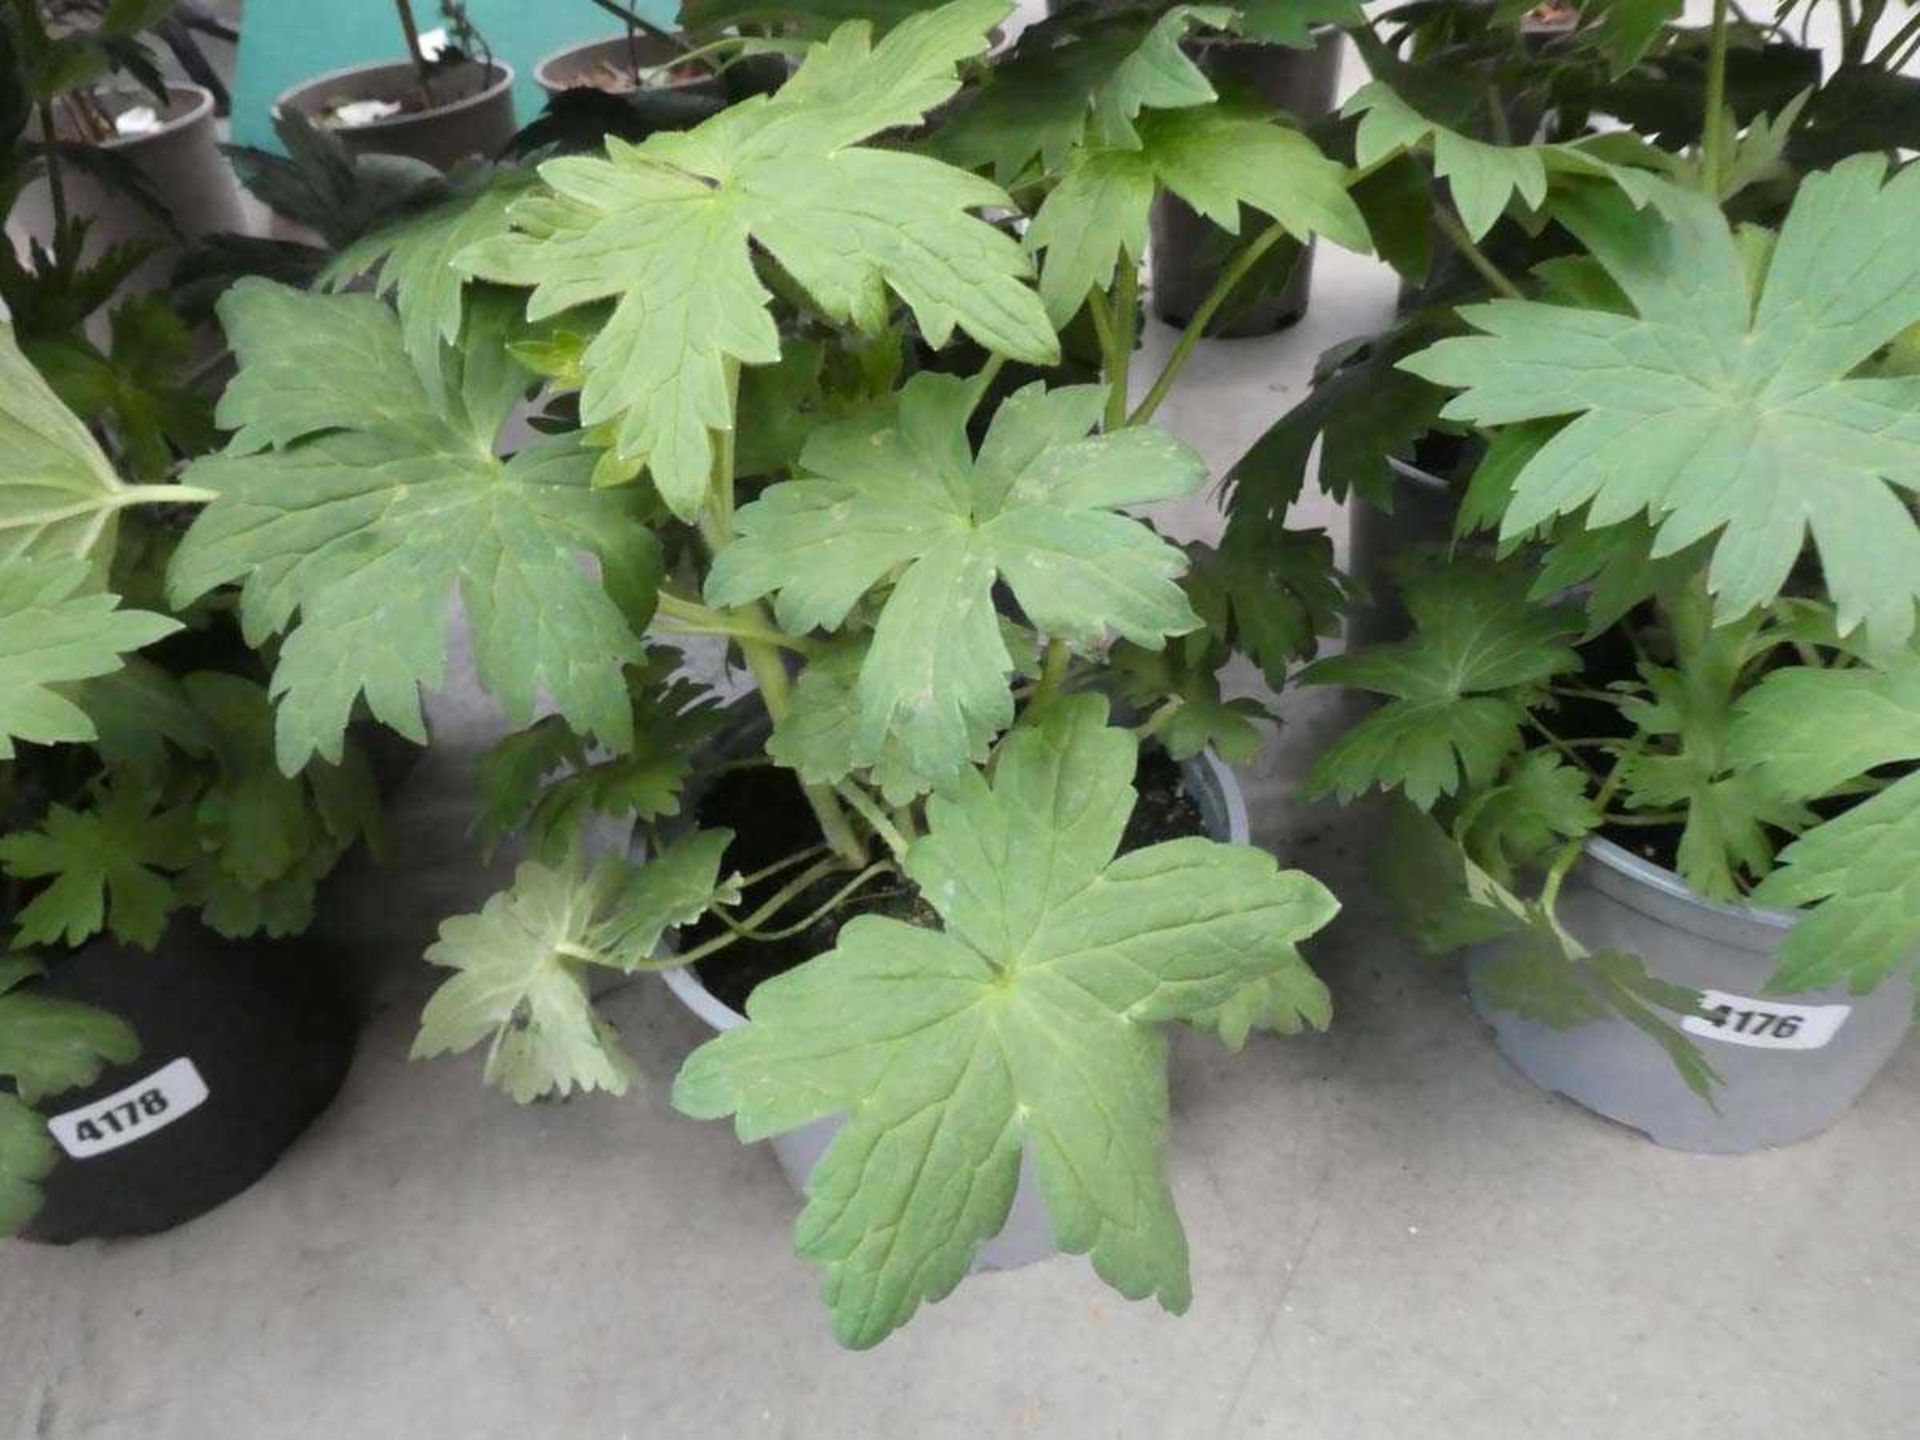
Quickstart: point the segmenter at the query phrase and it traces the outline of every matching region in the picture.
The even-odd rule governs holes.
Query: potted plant
[[[444,33],[433,45],[424,42],[411,0],[394,0],[406,57],[401,61],[349,67],[328,73],[284,93],[275,103],[275,114],[296,111],[335,133],[356,154],[381,153],[421,160],[443,171],[474,155],[491,159],[513,138],[516,126],[512,96],[513,68],[495,57],[459,0],[439,0]]]
[[[1411,637],[1320,662],[1304,679],[1354,685],[1388,698],[1323,756],[1314,786],[1349,797],[1376,787],[1402,796],[1392,878],[1417,935],[1436,949],[1476,946],[1472,990],[1506,1054],[1542,1083],[1673,1146],[1738,1151],[1805,1138],[1841,1116],[1906,1033],[1920,926],[1913,900],[1920,525],[1914,513],[1907,333],[1920,318],[1920,271],[1902,233],[1920,190],[1876,153],[1803,172],[1788,162],[1800,103],[1741,132],[1724,106],[1729,23],[1723,6],[1710,38],[1701,144],[1680,155],[1636,145],[1630,169],[1575,146],[1533,147],[1548,179],[1535,204],[1574,248],[1459,313],[1465,329],[1399,361],[1452,396],[1440,415],[1477,428],[1487,448],[1463,500],[1460,528],[1494,530],[1502,556],[1404,557]]]
[[[1218,766],[1182,762],[1258,740],[1244,705],[1222,701],[1210,663],[1235,632],[1235,610],[1131,506],[1192,492],[1207,476],[1197,455],[1126,409],[1127,341],[1108,323],[1102,384],[994,388],[1005,366],[1055,363],[1056,323],[1089,304],[1130,331],[1137,253],[1069,254],[1058,229],[1029,236],[1046,257],[1037,293],[1019,240],[977,212],[1007,212],[1001,187],[937,159],[872,142],[946,102],[1005,6],[966,0],[905,19],[878,40],[858,21],[811,48],[787,85],[688,131],[556,161],[403,226],[364,251],[398,309],[363,291],[320,296],[246,281],[221,306],[242,362],[222,413],[236,439],[188,477],[214,494],[172,561],[175,602],[245,574],[242,613],[254,633],[285,632],[273,686],[281,763],[332,753],[355,704],[418,736],[420,690],[441,680],[448,594],[464,597],[479,675],[519,726],[485,766],[496,824],[526,816],[547,843],[479,913],[447,920],[429,958],[452,973],[424,1012],[417,1055],[483,1048],[487,1077],[520,1099],[629,1088],[634,1067],[589,998],[591,973],[660,970],[719,1034],[692,1055],[674,1088],[677,1105],[758,1139],[837,1122],[811,1177],[798,1246],[826,1268],[837,1335],[870,1346],[956,1284],[1007,1220],[1026,1164],[1058,1239],[1126,1294],[1188,1303],[1186,1248],[1164,1175],[1166,1026],[1181,1023],[1242,1043],[1250,1029],[1325,1025],[1329,998],[1296,949],[1336,908],[1325,889],[1239,840]],[[726,643],[757,683],[747,704],[714,713],[674,686],[647,629]],[[1319,210],[1263,193],[1289,224],[1340,223],[1341,168],[1282,138]],[[552,402],[536,444],[494,459],[501,419],[544,376]],[[597,809],[638,820],[635,853],[584,856],[576,826]],[[987,356],[971,374],[919,368],[959,331]],[[1143,235],[1154,184],[1147,178],[1122,231]]]
[[[0,1193],[6,1226],[47,1241],[152,1231],[186,1220],[251,1184],[333,1096],[352,1053],[354,1021],[324,963],[284,942],[311,918],[316,887],[350,845],[371,834],[379,816],[370,773],[357,752],[286,777],[273,764],[271,701],[223,598],[177,615],[154,614],[179,510],[208,496],[165,477],[129,483],[31,365],[8,330],[0,330],[0,446],[7,456],[0,508],[0,650],[9,679],[0,735],[0,913],[9,957],[0,978],[0,1067],[14,1087],[0,1099]]]
[[[9,0],[0,9],[0,67],[8,89],[7,114],[0,115],[0,144],[8,151],[4,194],[17,232],[66,264],[118,251],[128,258],[118,283],[144,292],[162,287],[186,243],[204,235],[244,228],[238,189],[217,148],[214,95],[202,86],[164,80],[146,35],[175,9],[170,0],[114,5],[104,12],[55,0]]]
[[[639,91],[666,89],[721,94],[721,86],[713,67],[686,38],[655,25],[620,0],[590,0],[595,7],[622,23],[623,33],[610,38],[588,41],[559,51],[538,64],[534,77],[551,98],[571,89],[587,88],[612,95],[629,95]]]

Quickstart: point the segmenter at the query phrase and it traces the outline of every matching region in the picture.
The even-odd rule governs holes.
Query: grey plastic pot
[[[514,69],[496,60],[486,69],[475,63],[462,72],[445,72],[434,82],[456,96],[430,110],[401,114],[361,126],[339,127],[332,132],[354,154],[393,154],[419,160],[444,170],[471,156],[492,157],[505,147],[517,130],[512,93]],[[410,61],[343,67],[288,90],[274,103],[276,112],[291,110],[315,119],[343,100],[404,100],[416,93],[419,81]]]
[[[630,37],[623,35],[574,45],[547,57],[535,68],[535,79],[549,98],[590,83],[587,77],[609,67],[630,72],[635,66],[654,67],[670,63],[681,53],[660,38],[642,33]],[[659,87],[685,93],[723,95],[725,89],[717,76],[705,73],[693,79],[671,81]]]
[[[1005,1224],[997,1236],[983,1245],[973,1266],[976,1272],[1016,1268],[1050,1257],[1058,1251],[1030,1156],[1023,1160],[1019,1183]],[[1214,839],[1249,844],[1250,829],[1243,793],[1230,767],[1209,751],[1182,765],[1184,789],[1199,807],[1207,833]],[[785,1177],[797,1194],[807,1194],[809,1176],[846,1122],[834,1116],[772,1138],[768,1142]],[[677,1000],[718,1033],[745,1026],[747,1019],[717,998],[703,985],[692,966],[665,971],[662,977]]]
[[[1899,1047],[1911,1024],[1914,996],[1907,979],[1891,980],[1865,996],[1837,989],[1777,997],[1762,993],[1784,939],[1801,917],[1796,913],[1712,903],[1691,892],[1677,875],[1602,839],[1593,839],[1569,877],[1558,911],[1568,930],[1592,951],[1615,949],[1639,956],[1656,977],[1702,991],[1712,1020],[1690,1017],[1682,1022],[1723,1080],[1710,1107],[1688,1089],[1659,1045],[1625,1020],[1608,1019],[1561,1032],[1488,1007],[1477,980],[1483,957],[1469,964],[1469,987],[1476,1010],[1492,1027],[1499,1050],[1535,1083],[1671,1148],[1697,1152],[1742,1153],[1791,1144],[1824,1132],[1846,1113]]]
[[[1224,96],[1249,95],[1306,123],[1331,113],[1338,84],[1345,38],[1339,29],[1319,29],[1315,48],[1304,50],[1237,40],[1200,40],[1189,47],[1197,64]],[[1243,244],[1267,225],[1264,216],[1242,207],[1238,235],[1230,235],[1169,193],[1156,199],[1150,218],[1150,296],[1154,314],[1165,323],[1184,328]],[[1208,329],[1215,338],[1248,338],[1272,333],[1296,322],[1305,313],[1310,291],[1313,247],[1287,240],[1268,253],[1229,298],[1221,313],[1231,318]]]
[[[214,99],[208,89],[178,82],[169,86],[171,101],[156,131],[97,141],[98,148],[126,159],[166,204],[173,228],[130,195],[71,164],[62,170],[63,194],[70,212],[92,218],[84,254],[90,260],[112,244],[141,243],[158,247],[123,288],[140,293],[162,288],[186,242],[209,234],[245,231],[246,222],[236,178],[218,148]],[[48,183],[42,178],[26,188],[11,218],[10,228],[45,243],[53,231],[53,211]],[[152,99],[142,91],[108,100],[115,114]]]

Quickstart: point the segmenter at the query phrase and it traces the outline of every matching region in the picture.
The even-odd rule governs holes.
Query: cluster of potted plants
[[[1392,796],[1382,878],[1425,947],[1470,950],[1471,991],[1508,1055],[1540,1081],[1674,1145],[1731,1150],[1801,1138],[1835,1119],[1904,1034],[1920,934],[1920,524],[1915,518],[1920,186],[1846,129],[1863,70],[1897,85],[1906,32],[1874,52],[1851,10],[1841,69],[1803,95],[1733,83],[1752,54],[1804,48],[1718,13],[1704,36],[1613,6],[1542,18],[1443,0],[1373,19],[1341,4],[1068,6],[990,55],[1002,0],[959,0],[850,22],[795,4],[697,7],[631,71],[707,87],[701,104],[587,151],[464,171],[301,286],[253,275],[218,301],[238,371],[217,400],[222,449],[171,442],[151,480],[125,487],[51,397],[13,424],[67,438],[22,471],[29,542],[67,567],[14,585],[17,608],[85,628],[68,648],[24,647],[14,737],[91,746],[97,827],[131,804],[114,766],[202,753],[169,729],[127,737],[97,678],[150,683],[132,652],[175,625],[112,600],[237,620],[265,679],[232,703],[255,825],[313,838],[292,871],[305,884],[367,826],[352,744],[369,722],[424,743],[421,696],[445,683],[456,597],[479,678],[514,728],[479,765],[489,829],[526,831],[532,850],[508,889],[442,925],[416,1055],[481,1051],[484,1077],[522,1103],[631,1087],[635,1065],[593,1000],[600,978],[654,971],[715,1034],[680,1069],[674,1104],[773,1145],[806,1202],[796,1233],[846,1345],[875,1345],[976,1268],[1068,1251],[1126,1296],[1187,1306],[1187,1248],[1166,1171],[1168,1033],[1324,1029],[1331,1000],[1300,949],[1338,909],[1324,886],[1252,847],[1229,764],[1259,753],[1261,706],[1221,695],[1226,659],[1382,697],[1320,759],[1312,790]],[[1204,333],[1273,303],[1313,241],[1380,253],[1409,281],[1395,330],[1329,358],[1317,389],[1235,468],[1218,545],[1175,546],[1139,510],[1208,484],[1199,455],[1151,423]],[[1219,58],[1261,43],[1318,51],[1344,26],[1376,77],[1336,117],[1288,113]],[[1216,245],[1165,367],[1136,388],[1142,264],[1177,203]],[[25,1106],[132,1046],[110,1018],[73,1011],[61,1070],[15,1069],[16,1194],[52,1152]],[[188,877],[220,859],[234,803],[141,791],[150,845],[174,802],[215,834],[136,862],[219,925],[227,892]],[[84,936],[54,866],[70,809],[0,851],[31,893],[14,919],[24,939]],[[1320,483],[1393,522],[1356,528],[1355,581],[1339,576],[1328,537],[1287,524],[1317,458]],[[678,641],[724,646],[753,688],[727,705],[678,673]],[[193,518],[115,565],[134,503]],[[1315,661],[1353,589],[1368,642]],[[737,96],[728,77],[768,54],[792,57],[780,84]],[[615,819],[630,843],[588,844]]]

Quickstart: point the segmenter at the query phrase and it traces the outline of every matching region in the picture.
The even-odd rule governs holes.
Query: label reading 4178
[[[1692,1034],[1731,1044],[1759,1048],[1805,1050],[1821,1048],[1831,1042],[1852,1011],[1849,1005],[1804,1006],[1751,998],[1714,990],[1703,990],[1700,1015],[1688,1016],[1682,1022],[1683,1029]]]
[[[183,1056],[118,1092],[47,1120],[47,1128],[70,1157],[84,1159],[117,1149],[155,1133],[199,1107],[210,1096],[207,1085],[190,1058]]]

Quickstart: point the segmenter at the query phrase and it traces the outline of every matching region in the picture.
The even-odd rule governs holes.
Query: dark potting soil
[[[748,875],[820,842],[811,811],[792,772],[768,765],[728,772],[717,779],[694,807],[701,826],[731,828],[736,837],[728,853],[728,869]],[[736,1012],[745,1013],[748,995],[760,984],[833,948],[841,928],[857,915],[880,914],[937,929],[940,921],[912,887],[899,882],[876,885],[803,932],[772,942],[739,941],[693,967],[707,989]],[[1119,845],[1123,853],[1165,840],[1207,833],[1200,807],[1186,792],[1180,767],[1158,748],[1143,750],[1134,779],[1139,798]],[[849,877],[835,873],[792,902],[792,912],[803,915],[827,900]],[[748,888],[736,913],[746,915],[791,879],[790,871]],[[688,948],[719,935],[725,927],[708,917],[685,930],[681,943]]]

